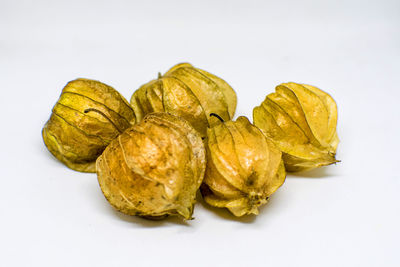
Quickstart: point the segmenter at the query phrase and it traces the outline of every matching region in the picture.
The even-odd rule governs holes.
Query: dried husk
[[[111,141],[117,137],[122,131],[134,124],[135,120],[134,112],[127,100],[114,89],[112,87],[98,81],[86,79],[77,79],[68,83],[63,89],[60,98],[52,109],[52,113],[50,118],[44,126],[42,133],[44,142],[49,151],[59,160],[73,170],[84,172],[95,172],[95,162],[97,158]]]
[[[216,113],[226,121],[232,119],[235,112],[237,99],[234,90],[222,79],[212,74],[200,69],[194,67],[188,63],[182,63],[174,66],[162,76],[145,84],[135,91],[131,98],[130,102],[134,109],[138,122],[147,114],[154,112],[167,112],[181,117],[190,122],[195,129],[201,133],[203,137],[206,135],[207,127],[219,121],[216,118],[208,116],[212,113]]]
[[[276,87],[276,92],[269,94],[259,107],[254,108],[253,113],[253,118],[254,124],[262,130],[266,135],[270,139],[274,142],[283,153],[283,158],[286,170],[291,172],[304,170],[332,164],[338,162],[335,157],[337,146],[339,142],[336,130],[337,120],[337,107],[335,102],[332,97],[325,92],[311,85],[301,84],[290,82],[281,84]]]
[[[281,156],[281,152],[263,134],[260,129],[251,124],[246,117],[240,117],[235,121],[230,121],[218,124],[210,128],[207,132],[206,151],[207,149],[207,165],[205,177],[201,188],[201,192],[206,203],[215,207],[226,208],[236,216],[241,216],[249,214],[259,214],[258,207],[267,202],[269,197],[284,183],[286,174]]]
[[[195,200],[195,196],[204,176],[206,162],[204,145],[200,135],[190,124],[183,119],[166,113],[155,113],[145,116],[141,122],[128,129],[110,144],[96,161],[98,180],[102,191],[109,203],[116,209],[128,215],[135,215],[147,218],[159,219],[169,215],[178,215],[186,219],[191,219]]]

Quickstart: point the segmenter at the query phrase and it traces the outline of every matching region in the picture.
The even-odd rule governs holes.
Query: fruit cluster
[[[191,220],[197,192],[199,188],[205,202],[214,207],[227,208],[235,217],[258,213],[258,207],[266,203],[271,195],[284,183],[287,171],[298,171],[327,165],[337,162],[335,155],[339,140],[336,132],[337,116],[336,103],[328,94],[313,86],[294,83],[284,83],[277,86],[275,93],[269,94],[261,104],[253,110],[253,125],[247,118],[242,116],[233,121],[237,100],[234,90],[221,78],[184,62],[173,67],[164,74],[142,86],[132,94],[130,103],[113,88],[101,82],[87,79],[79,79],[69,82],[64,88],[42,132],[44,143],[53,155],[71,169],[84,172],[97,172],[98,181],[104,195],[112,206],[123,213],[157,220],[174,214]]]

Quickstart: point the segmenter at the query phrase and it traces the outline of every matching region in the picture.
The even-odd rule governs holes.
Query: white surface
[[[0,103],[1,121],[0,266],[313,266],[399,266],[400,214],[399,144],[400,132],[400,1],[248,1],[124,1],[4,1],[0,1]],[[139,86],[180,61],[188,61],[227,80],[236,90],[239,101],[236,115],[251,116],[252,108],[257,105],[281,82],[292,81],[314,84],[332,94],[339,106],[338,134],[341,140],[337,156],[342,163],[307,173],[289,175],[285,184],[262,210],[258,217],[236,220],[225,211],[216,212],[199,203],[195,206],[195,220],[184,223],[176,219],[156,222],[125,216],[113,211],[102,195],[94,174],[84,174],[72,171],[56,161],[46,149],[41,140],[41,129],[66,82],[79,77],[98,79],[115,87],[128,99]]]

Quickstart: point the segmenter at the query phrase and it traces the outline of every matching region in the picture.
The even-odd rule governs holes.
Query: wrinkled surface
[[[195,129],[205,136],[207,127],[217,122],[217,119],[208,115],[215,113],[222,117],[226,121],[230,120],[234,115],[236,107],[236,95],[232,88],[222,79],[212,74],[194,67],[188,63],[182,63],[174,66],[162,76],[140,87],[132,96],[130,102],[134,109],[138,121],[151,112],[167,112],[181,117],[190,122]]]
[[[206,146],[207,150],[207,164],[206,173],[201,191],[205,201],[212,206],[228,208],[235,216],[242,216],[248,214],[258,214],[258,207],[266,203],[270,195],[276,191],[283,183],[285,179],[285,172],[281,156],[281,152],[268,140],[258,128],[254,126],[244,117],[240,117],[235,121],[230,121],[216,125],[208,130]]]
[[[337,109],[336,104],[332,97],[318,88],[308,85],[290,82],[281,84],[276,87],[276,92],[269,94],[259,107],[254,108],[253,113],[254,124],[262,130],[278,147],[283,152],[283,156],[285,167],[287,171],[299,171],[303,170],[331,164],[337,162],[335,158],[336,149],[339,141],[336,131],[337,117]]]
[[[155,113],[145,116],[141,122],[128,129],[110,144],[98,159],[96,164],[99,184],[106,198],[114,208],[128,215],[136,215],[148,218],[161,218],[167,215],[179,215],[186,219],[191,219],[196,192],[203,180],[205,169],[205,149],[200,135],[190,124],[181,118],[165,113]]]
[[[78,79],[68,83],[64,88],[59,99],[53,108],[51,116],[42,130],[42,134],[44,142],[49,151],[59,160],[72,169],[84,172],[95,172],[95,162],[97,158],[111,141],[117,137],[122,131],[131,126],[135,121],[135,116],[133,110],[125,98],[119,94],[116,90],[109,86],[98,81],[86,79]]]

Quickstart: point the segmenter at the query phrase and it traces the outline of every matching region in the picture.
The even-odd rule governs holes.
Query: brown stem
[[[122,133],[123,132],[109,117],[101,111],[93,108],[89,108],[85,110],[84,109],[84,113],[93,112],[99,113],[101,115],[106,119],[117,129],[119,133]]]
[[[214,117],[213,116],[217,118],[222,122],[224,122],[224,121],[218,114],[214,113],[210,113],[210,117]]]

